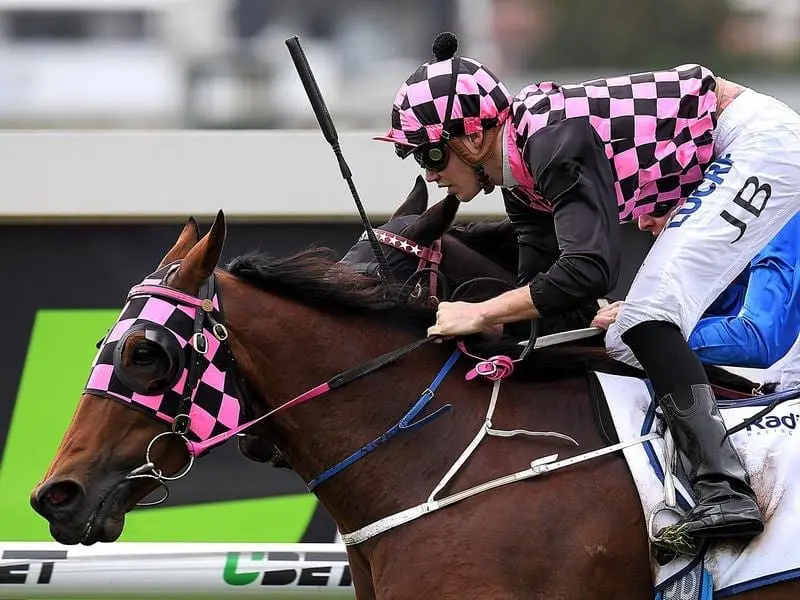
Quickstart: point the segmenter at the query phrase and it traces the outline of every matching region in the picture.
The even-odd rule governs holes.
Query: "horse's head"
[[[438,268],[440,256],[427,260],[421,256],[423,250],[431,253],[433,244],[438,241],[453,221],[458,209],[459,202],[455,197],[449,196],[443,201],[428,209],[428,192],[424,179],[418,175],[413,188],[403,203],[394,211],[389,220],[376,230],[376,235],[383,248],[388,264],[395,278],[404,281],[413,275],[422,263]],[[340,261],[353,271],[369,275],[376,275],[378,271],[378,264],[365,232]]]
[[[515,265],[508,266],[485,245],[480,252],[467,242],[462,228],[451,229],[460,204],[455,196],[449,195],[428,209],[428,194],[424,179],[418,175],[412,190],[406,199],[395,211],[388,222],[382,225],[376,232],[394,278],[402,282],[414,277],[431,288],[428,295],[441,298],[451,292],[454,286],[479,277],[491,277],[513,284]],[[370,275],[378,274],[378,264],[365,233],[351,248],[340,261],[354,271]],[[509,227],[502,230],[502,235],[510,238],[507,245],[514,247],[513,230]],[[435,277],[417,275],[421,269],[426,273],[433,272]],[[472,231],[470,239],[480,237]]]
[[[220,212],[209,233],[200,240],[197,223],[190,218],[172,249],[167,252],[155,272],[132,290],[116,323],[101,342],[90,375],[72,421],[42,482],[32,491],[31,506],[49,521],[51,533],[57,541],[68,544],[115,540],[122,532],[125,514],[169,478],[182,475],[201,452],[232,431],[241,417],[241,390],[233,373],[232,357],[212,273],[219,259],[225,236],[224,216]]]

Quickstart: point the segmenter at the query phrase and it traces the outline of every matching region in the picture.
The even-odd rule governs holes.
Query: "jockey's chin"
[[[467,194],[460,192],[456,192],[455,195],[458,200],[463,203],[469,203],[475,196],[475,194]]]
[[[475,183],[468,186],[448,186],[448,193],[455,195],[458,200],[463,203],[467,203],[473,200],[481,191],[481,189],[477,182],[477,177]]]
[[[438,188],[446,190],[447,194],[455,196],[461,203],[468,203],[476,196],[479,190],[472,190],[470,186],[466,191],[462,185],[439,185]]]

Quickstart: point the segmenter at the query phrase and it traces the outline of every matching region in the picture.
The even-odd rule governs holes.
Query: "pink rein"
[[[200,442],[196,442],[187,440],[187,444],[190,452],[193,456],[198,456],[207,449],[223,443],[234,436],[255,424],[270,417],[279,412],[292,407],[296,406],[330,391],[330,384],[326,382],[315,387],[280,405],[262,416],[237,426],[237,427]]]

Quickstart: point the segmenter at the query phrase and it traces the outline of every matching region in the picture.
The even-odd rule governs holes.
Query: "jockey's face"
[[[481,190],[477,175],[472,167],[465,163],[451,148],[446,148],[449,155],[445,168],[439,172],[428,169],[425,170],[425,180],[431,183],[436,183],[439,188],[447,188],[447,193],[455,195],[460,202],[470,202]],[[482,138],[482,134],[474,134],[465,138],[468,150],[478,152]]]
[[[679,208],[676,206],[664,215],[658,217],[651,215],[643,215],[638,217],[638,226],[640,230],[651,232],[653,236],[658,236],[664,229],[677,208]]]

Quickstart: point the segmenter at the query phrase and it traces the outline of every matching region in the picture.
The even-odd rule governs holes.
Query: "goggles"
[[[396,144],[396,153],[402,158],[406,158],[411,154],[414,158],[421,168],[435,172],[442,172],[447,166],[450,154],[444,141],[439,141],[432,143],[427,143],[413,148]]]
[[[648,215],[654,218],[660,218],[665,216],[672,210],[676,207],[676,202],[667,202],[665,203],[657,203]]]

